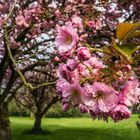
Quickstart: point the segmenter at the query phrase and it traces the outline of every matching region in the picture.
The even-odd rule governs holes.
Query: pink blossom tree
[[[32,129],[28,132],[32,134],[37,134],[44,133],[41,126],[42,119],[51,107],[58,102],[62,101],[61,100],[61,97],[56,94],[56,91],[54,85],[46,86],[48,87],[44,86],[33,90],[27,88],[21,83],[19,84],[23,85],[15,92],[17,92],[14,98],[14,100],[20,108],[23,107],[26,109],[28,109],[34,116],[34,124]],[[53,81],[56,81],[57,76],[56,75],[56,66],[52,64],[54,63],[49,63],[48,65],[44,66],[40,66],[37,68],[27,72],[26,75],[28,81],[34,85],[38,85],[41,83],[45,83]]]
[[[21,83],[25,85],[25,87],[31,90],[35,90],[56,83],[54,82],[40,83],[35,85],[29,81],[28,77],[26,77],[28,71],[33,71],[36,67],[48,65],[50,58],[60,62],[58,72],[57,90],[62,100],[63,108],[65,112],[71,105],[79,107],[81,111],[90,113],[93,118],[102,118],[106,120],[110,116],[115,122],[130,116],[129,106],[138,103],[139,89],[138,75],[135,74],[139,65],[139,23],[135,23],[139,21],[139,0],[130,1],[128,0],[123,1],[117,0],[108,1],[88,0],[26,0],[22,1],[18,0],[6,0],[8,1],[1,0],[0,3],[0,65],[0,140],[10,140],[10,125],[8,117],[8,103],[14,98]],[[136,24],[120,24],[117,29],[117,35],[115,32],[117,25],[121,22],[132,22]]]

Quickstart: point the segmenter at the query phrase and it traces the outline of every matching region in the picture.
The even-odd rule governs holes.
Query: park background
[[[110,118],[109,122],[100,121],[96,120],[92,120],[89,114],[83,114],[75,108],[71,108],[68,112],[63,112],[62,110],[62,106],[59,102],[50,108],[50,109],[45,115],[42,120],[42,128],[45,132],[41,134],[29,134],[29,133],[33,126],[35,120],[33,114],[28,110],[24,107],[20,105],[17,106],[15,101],[12,101],[9,110],[10,119],[11,123],[12,133],[13,140],[109,140],[136,140],[140,139],[140,132],[138,128],[137,127],[136,123],[138,120],[138,115],[137,108],[138,106],[133,107],[133,113],[131,118],[122,121],[117,123],[114,123]]]
[[[61,84],[59,80],[66,80],[71,88],[71,81],[73,77],[69,75],[72,69],[71,64],[69,66],[67,60],[63,61],[63,59],[68,59],[67,57],[72,54],[72,58],[76,57],[81,64],[86,60],[92,58],[96,61],[90,68],[84,68],[94,75],[80,77],[78,83],[81,88],[83,84],[94,82],[100,82],[100,85],[104,86],[110,89],[109,84],[118,92],[122,91],[126,83],[138,83],[134,86],[126,88],[132,91],[136,97],[134,104],[138,102],[136,89],[138,88],[140,77],[140,37],[139,39],[140,31],[140,0],[134,0],[60,0],[0,0],[0,87],[0,140],[29,140],[67,140],[71,139],[76,140],[105,140],[109,139],[114,140],[118,139],[122,140],[135,140],[140,139],[140,132],[139,130],[140,124],[137,110],[140,111],[138,105],[131,108],[121,102],[117,102],[117,107],[121,105],[124,108],[117,110],[115,117],[111,114],[108,122],[103,121],[103,119],[107,120],[104,115],[104,111],[100,110],[103,116],[99,122],[100,114],[97,114],[95,121],[94,111],[89,107],[86,111],[91,114],[81,114],[79,110],[84,111],[81,106],[74,103],[73,98],[69,100],[61,100],[65,97],[60,94],[59,85],[61,89]],[[85,55],[80,58],[77,52],[80,45],[84,45]],[[60,51],[61,45],[57,42],[62,41],[62,45],[66,46],[64,54]],[[66,71],[66,78],[61,71],[62,66],[66,67],[64,74]],[[58,78],[57,74],[58,70],[60,72]],[[66,50],[72,45],[70,50]],[[66,34],[63,38],[63,36],[66,30]],[[104,67],[105,63],[108,67]],[[130,76],[134,75],[134,79]],[[80,42],[82,38],[84,41]],[[72,97],[73,91],[70,96]],[[132,116],[130,116],[132,110]],[[66,112],[70,108],[68,112]]]

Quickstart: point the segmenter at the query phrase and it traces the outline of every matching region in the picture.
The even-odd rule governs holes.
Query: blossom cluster
[[[81,43],[80,41],[79,33],[74,23],[69,22],[65,25],[57,28],[57,34],[55,42],[60,60],[59,59],[60,63],[58,69],[58,75],[59,79],[57,81],[57,90],[62,98],[63,110],[67,111],[71,106],[78,107],[82,113],[90,113],[93,119],[103,119],[107,122],[109,116],[116,122],[130,117],[131,113],[131,107],[135,104],[139,103],[140,89],[138,80],[133,76],[131,76],[124,81],[117,85],[113,86],[113,83],[109,83],[103,80],[103,70],[109,67],[99,58],[99,56],[91,51],[92,49]],[[108,79],[112,77],[110,76]],[[117,82],[120,83],[120,81]]]

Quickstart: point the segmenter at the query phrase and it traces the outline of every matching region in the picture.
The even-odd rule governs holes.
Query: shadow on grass
[[[122,128],[118,129],[106,128],[87,128],[71,127],[67,127],[56,125],[47,125],[46,129],[44,129],[46,133],[39,135],[31,135],[27,133],[26,134],[24,130],[24,135],[23,132],[17,135],[13,136],[13,140],[136,140],[140,139],[140,132],[138,133],[133,130]],[[30,131],[25,131],[28,132]],[[50,133],[47,133],[48,132]]]
[[[31,129],[27,130],[26,130],[21,134],[26,135],[46,135],[51,133],[51,132],[47,130],[43,130],[37,131],[36,132],[31,130]]]

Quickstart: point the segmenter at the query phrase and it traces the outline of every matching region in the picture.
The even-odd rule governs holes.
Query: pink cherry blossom
[[[102,25],[101,21],[99,20],[95,21],[97,22],[91,20],[87,22],[87,25],[91,28],[95,28],[93,29],[97,30],[101,29]]]
[[[85,88],[85,96],[84,101],[85,105],[89,106],[90,107],[91,107],[93,112],[108,112],[114,108],[118,102],[118,97],[116,93],[117,93],[113,88],[108,86],[103,83],[96,82],[92,85],[86,84],[84,88]]]
[[[89,76],[90,74],[88,69],[86,69],[86,66],[80,63],[77,67],[77,69],[79,73],[79,75],[83,77],[84,76]]]
[[[0,28],[3,26],[4,22],[4,21],[0,16]]]
[[[90,22],[89,20],[87,24],[90,28],[95,27],[95,22],[90,20]]]
[[[61,13],[59,9],[58,8],[55,12],[55,14],[57,17],[57,18],[61,17]]]
[[[83,104],[80,104],[79,107],[81,112],[84,113],[88,113],[89,111],[89,107]]]
[[[24,17],[25,16],[20,15],[16,17],[16,21],[17,25],[22,26],[29,27],[29,23],[28,25]]]
[[[80,60],[85,61],[89,59],[91,56],[90,50],[86,47],[82,47],[78,48],[78,50],[77,55],[79,59]]]
[[[81,63],[77,66],[77,69],[80,75],[85,77],[98,76],[100,71],[100,69],[104,68],[105,66],[102,61],[100,61],[95,57],[90,57],[89,60],[85,61]]]
[[[99,30],[102,26],[102,24],[100,20],[97,20],[95,26],[96,30]]]
[[[2,11],[3,7],[2,3],[1,5],[0,3],[0,11]]]
[[[102,61],[98,60],[99,59],[95,56],[94,56],[92,57],[88,60],[88,63],[93,67],[97,69],[101,69],[105,67],[105,66]]]
[[[77,30],[73,28],[73,26],[69,23],[68,25],[60,27],[58,30],[58,33],[56,38],[55,41],[56,46],[58,50],[58,52],[60,55],[64,55],[71,54],[74,50],[76,48],[76,44],[78,40],[78,37]]]
[[[82,19],[82,18],[76,15],[73,15],[71,19],[72,21],[72,23],[81,28],[83,28]]]
[[[66,101],[73,104],[73,105],[77,105],[83,102],[83,90],[79,84],[79,83],[80,82],[76,81],[72,84],[67,85],[69,86],[64,86],[63,89],[62,96],[65,100]]]
[[[57,92],[61,95],[63,90],[63,87],[65,87],[69,85],[69,84],[66,80],[61,77],[59,77],[58,81],[57,79],[56,88]]]
[[[71,106],[67,103],[64,103],[62,107],[64,112],[68,111],[70,107]]]
[[[74,81],[79,79],[79,76],[77,70],[71,71],[68,70],[66,64],[60,64],[58,68],[58,75],[62,77],[66,80],[71,83],[75,82]]]
[[[139,103],[140,91],[139,84],[137,80],[133,79],[134,80],[131,80],[127,82],[126,83],[122,89],[119,95],[121,101],[119,102],[123,103],[128,106],[131,106],[137,103]]]
[[[111,110],[111,116],[114,120],[115,122],[120,121],[120,120],[129,118],[131,114],[131,112],[127,107],[127,106],[120,104],[118,104],[113,110],[112,112]]]

